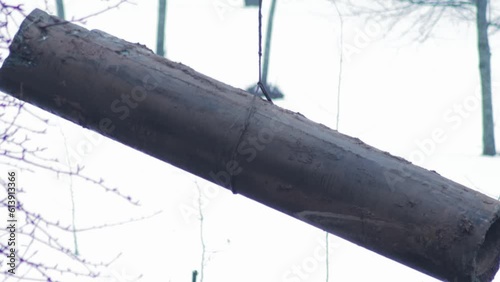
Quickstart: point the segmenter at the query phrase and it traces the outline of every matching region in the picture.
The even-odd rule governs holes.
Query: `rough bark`
[[[500,249],[500,202],[417,166],[311,121],[300,115],[267,103],[259,98],[198,73],[190,68],[160,57],[138,44],[132,44],[97,30],[90,31],[35,10],[23,23],[10,48],[11,52],[0,71],[0,89],[12,95],[116,140],[303,221],[439,279],[450,281],[491,281],[498,268]]]
[[[491,56],[488,35],[488,31],[487,10],[488,0],[477,0],[476,3],[477,13],[476,17],[478,42],[479,60],[479,67],[481,84],[482,98],[482,117],[483,139],[483,154],[492,156],[496,154],[496,150],[494,134],[494,122],[493,118],[492,95],[491,72]]]

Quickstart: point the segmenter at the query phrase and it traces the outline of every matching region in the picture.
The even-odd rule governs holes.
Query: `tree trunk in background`
[[[156,55],[139,44],[133,44],[96,30],[90,31],[36,9],[23,22],[10,47],[10,53],[0,70],[0,89],[7,93],[210,181],[415,269],[442,280],[458,282],[491,281],[499,267],[500,255],[500,202],[429,171],[309,120],[301,115],[278,107],[244,91],[217,81],[181,64],[175,63]]]
[[[494,133],[494,122],[493,118],[492,95],[491,70],[491,56],[488,35],[488,29],[487,12],[488,0],[476,0],[477,10],[477,15],[476,19],[477,23],[478,47],[479,55],[479,65],[482,96],[482,116],[483,138],[483,154],[491,156],[496,155],[496,151]]]
[[[156,53],[160,56],[164,57],[165,55],[165,36],[166,18],[167,0],[159,0],[158,12],[158,16],[157,37],[157,42]]]
[[[56,0],[57,14],[59,18],[64,19],[65,19],[65,15],[64,6],[63,0]]]
[[[272,0],[271,5],[269,12],[269,13],[266,36],[265,40],[265,44],[263,60],[262,79],[263,84],[267,86],[267,80],[269,68],[270,55],[271,51],[271,44],[272,38],[273,24],[276,6],[276,0]]]

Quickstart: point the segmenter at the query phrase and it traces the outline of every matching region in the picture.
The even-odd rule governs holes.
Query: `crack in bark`
[[[251,103],[246,117],[244,123],[243,129],[242,129],[240,134],[234,147],[232,152],[231,157],[228,162],[236,162],[237,151],[239,147],[243,140],[243,137],[247,131],[248,128],[250,124],[250,121],[252,117],[256,111],[255,102],[257,98],[257,96],[255,96],[251,99]],[[238,194],[236,190],[233,186],[233,182],[234,176],[231,172],[229,175],[229,184],[230,188],[233,193],[234,194]]]

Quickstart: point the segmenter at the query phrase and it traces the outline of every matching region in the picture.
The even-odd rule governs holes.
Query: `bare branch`
[[[390,1],[378,0],[367,2],[359,2],[354,3],[350,0],[340,1],[350,11],[352,16],[362,16],[382,22],[388,23],[388,32],[392,31],[397,28],[402,35],[406,35],[415,30],[418,32],[417,41],[424,41],[429,38],[440,20],[444,18],[472,21],[475,19],[475,2],[472,0],[454,0],[394,0]]]
[[[132,222],[147,219],[160,213],[158,212],[143,217],[133,218],[117,222],[79,228],[63,223],[58,220],[50,220],[39,212],[34,212],[24,205],[22,196],[29,194],[23,187],[18,187],[16,195],[16,212],[19,224],[16,229],[18,240],[23,241],[23,248],[18,253],[18,262],[15,275],[2,271],[4,277],[1,281],[6,281],[10,278],[29,281],[59,281],[59,277],[69,274],[78,277],[93,277],[104,276],[99,272],[115,261],[120,255],[106,262],[91,262],[77,255],[59,239],[81,232],[117,226]],[[6,95],[0,93],[0,164],[26,172],[51,172],[58,176],[63,175],[79,178],[89,184],[96,186],[121,198],[133,205],[138,206],[139,202],[126,195],[122,194],[117,188],[107,186],[102,179],[97,179],[83,174],[83,166],[79,165],[75,168],[70,167],[51,155],[47,147],[38,145],[39,139],[45,135],[49,127],[54,126],[47,118],[23,102]],[[9,5],[0,0],[0,49],[6,49],[11,42],[10,28],[19,24],[15,21],[21,16],[26,17],[22,5]],[[128,0],[114,0],[112,5],[104,9],[74,20],[81,22],[109,11],[118,8],[125,3],[132,3]],[[3,193],[7,189],[0,189],[0,207],[7,208],[8,199]],[[5,256],[9,252],[7,244],[0,243],[0,254]],[[8,232],[0,232],[0,238],[7,236]],[[0,186],[5,188],[7,184],[0,179]],[[48,7],[48,2],[44,0],[44,6]],[[67,258],[61,260],[61,256]]]
[[[71,22],[76,22],[85,23],[86,20],[90,18],[98,16],[111,10],[119,8],[122,5],[126,3],[133,4],[135,4],[129,0],[120,0],[119,2],[113,5],[111,5],[101,10],[83,17],[77,18],[72,18]]]

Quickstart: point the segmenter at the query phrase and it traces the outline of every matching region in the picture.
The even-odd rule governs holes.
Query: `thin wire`
[[[262,56],[262,0],[259,0],[259,8],[258,23],[259,43],[258,49],[259,61],[258,59],[259,64],[259,68],[258,75],[259,73],[258,81],[261,82],[262,76],[262,67],[261,69],[262,62],[261,64],[262,58],[261,60]]]
[[[325,239],[326,245],[325,249],[326,247],[326,282],[329,282],[329,275],[330,277],[329,270],[329,265],[330,267],[329,258],[329,234],[330,233],[326,232],[326,237]]]
[[[339,66],[338,80],[337,91],[337,107],[336,126],[336,130],[339,131],[340,109],[341,87],[343,64],[343,17],[335,1],[332,2],[338,14],[340,23],[340,43]],[[329,282],[330,278],[330,266],[329,255],[330,257],[329,248],[329,234],[327,231],[325,240],[326,244],[326,282]]]
[[[336,129],[338,132],[339,128],[340,112],[341,84],[342,80],[343,64],[343,17],[335,1],[333,1],[333,4],[339,16],[340,28],[340,44],[339,65],[338,79],[337,92],[337,109],[336,124]]]
[[[261,90],[268,101],[272,104],[273,104],[272,100],[263,83],[262,82],[262,0],[259,0],[259,16],[258,20],[259,38],[259,61],[258,59],[259,64],[259,68],[258,75],[259,73],[258,82],[258,86]]]
[[[201,189],[197,181],[195,181],[196,186],[198,191],[198,206],[200,225],[200,238],[202,251],[201,254],[200,273],[199,271],[200,276],[199,281],[202,282],[204,281],[204,271],[206,252],[206,247],[204,233],[204,216],[202,206],[202,200]]]

